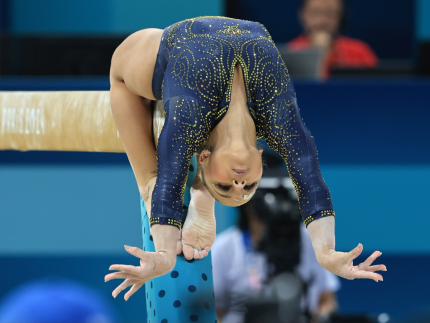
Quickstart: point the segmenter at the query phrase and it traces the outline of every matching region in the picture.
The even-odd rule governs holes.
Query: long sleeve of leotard
[[[264,132],[265,139],[269,146],[281,155],[286,164],[297,194],[302,217],[306,226],[312,221],[325,216],[335,215],[329,190],[321,174],[314,139],[301,118],[293,85],[290,83],[285,91],[273,100],[271,104],[267,105],[264,110],[265,119]]]
[[[152,196],[152,201],[150,225],[157,224],[167,224],[181,228],[182,212],[182,201],[188,173],[190,161],[197,148],[206,140],[209,134],[210,124],[210,109],[205,107],[198,99],[188,96],[175,96],[164,101],[165,113],[165,123],[161,132],[157,149],[157,181]]]

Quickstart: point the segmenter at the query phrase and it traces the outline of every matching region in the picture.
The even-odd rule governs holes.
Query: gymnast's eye
[[[249,185],[245,185],[244,188],[247,192],[248,191],[254,189],[257,184],[255,181],[253,184]]]
[[[215,186],[220,190],[224,192],[226,192],[230,189],[231,185],[227,185],[217,184]]]

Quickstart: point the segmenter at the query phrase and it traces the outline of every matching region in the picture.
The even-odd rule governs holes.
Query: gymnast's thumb
[[[357,247],[356,247],[348,253],[348,255],[351,261],[355,259],[360,255],[363,250],[363,247],[361,243],[359,243]]]
[[[127,245],[124,245],[125,248],[127,252],[128,252],[133,255],[137,257],[140,257],[141,253],[144,253],[144,251],[136,247],[132,247]]]

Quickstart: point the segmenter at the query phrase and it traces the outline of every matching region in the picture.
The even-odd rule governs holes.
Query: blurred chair
[[[324,54],[319,48],[312,47],[298,51],[290,50],[279,46],[279,50],[282,58],[284,62],[288,69],[289,73],[293,78],[294,80],[298,78],[303,79],[307,79],[318,80],[322,79],[321,74],[322,61]]]
[[[416,67],[418,75],[424,75],[429,76],[430,74],[430,41],[424,41],[419,44],[418,52],[417,67]]]
[[[0,322],[4,323],[17,322],[23,323],[28,322],[76,323],[80,322],[93,323],[103,323],[120,322],[119,317],[115,310],[111,308],[107,301],[102,297],[94,289],[77,282],[61,278],[53,277],[49,277],[42,279],[25,283],[8,294],[2,301],[0,305]]]

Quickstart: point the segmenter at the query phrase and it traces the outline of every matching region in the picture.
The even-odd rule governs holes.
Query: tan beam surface
[[[31,150],[82,151],[107,152],[124,152],[110,109],[109,91],[71,91],[69,92],[0,92],[0,149],[8,149],[25,151]],[[164,112],[160,101],[154,113],[154,136],[157,140],[164,121]]]

